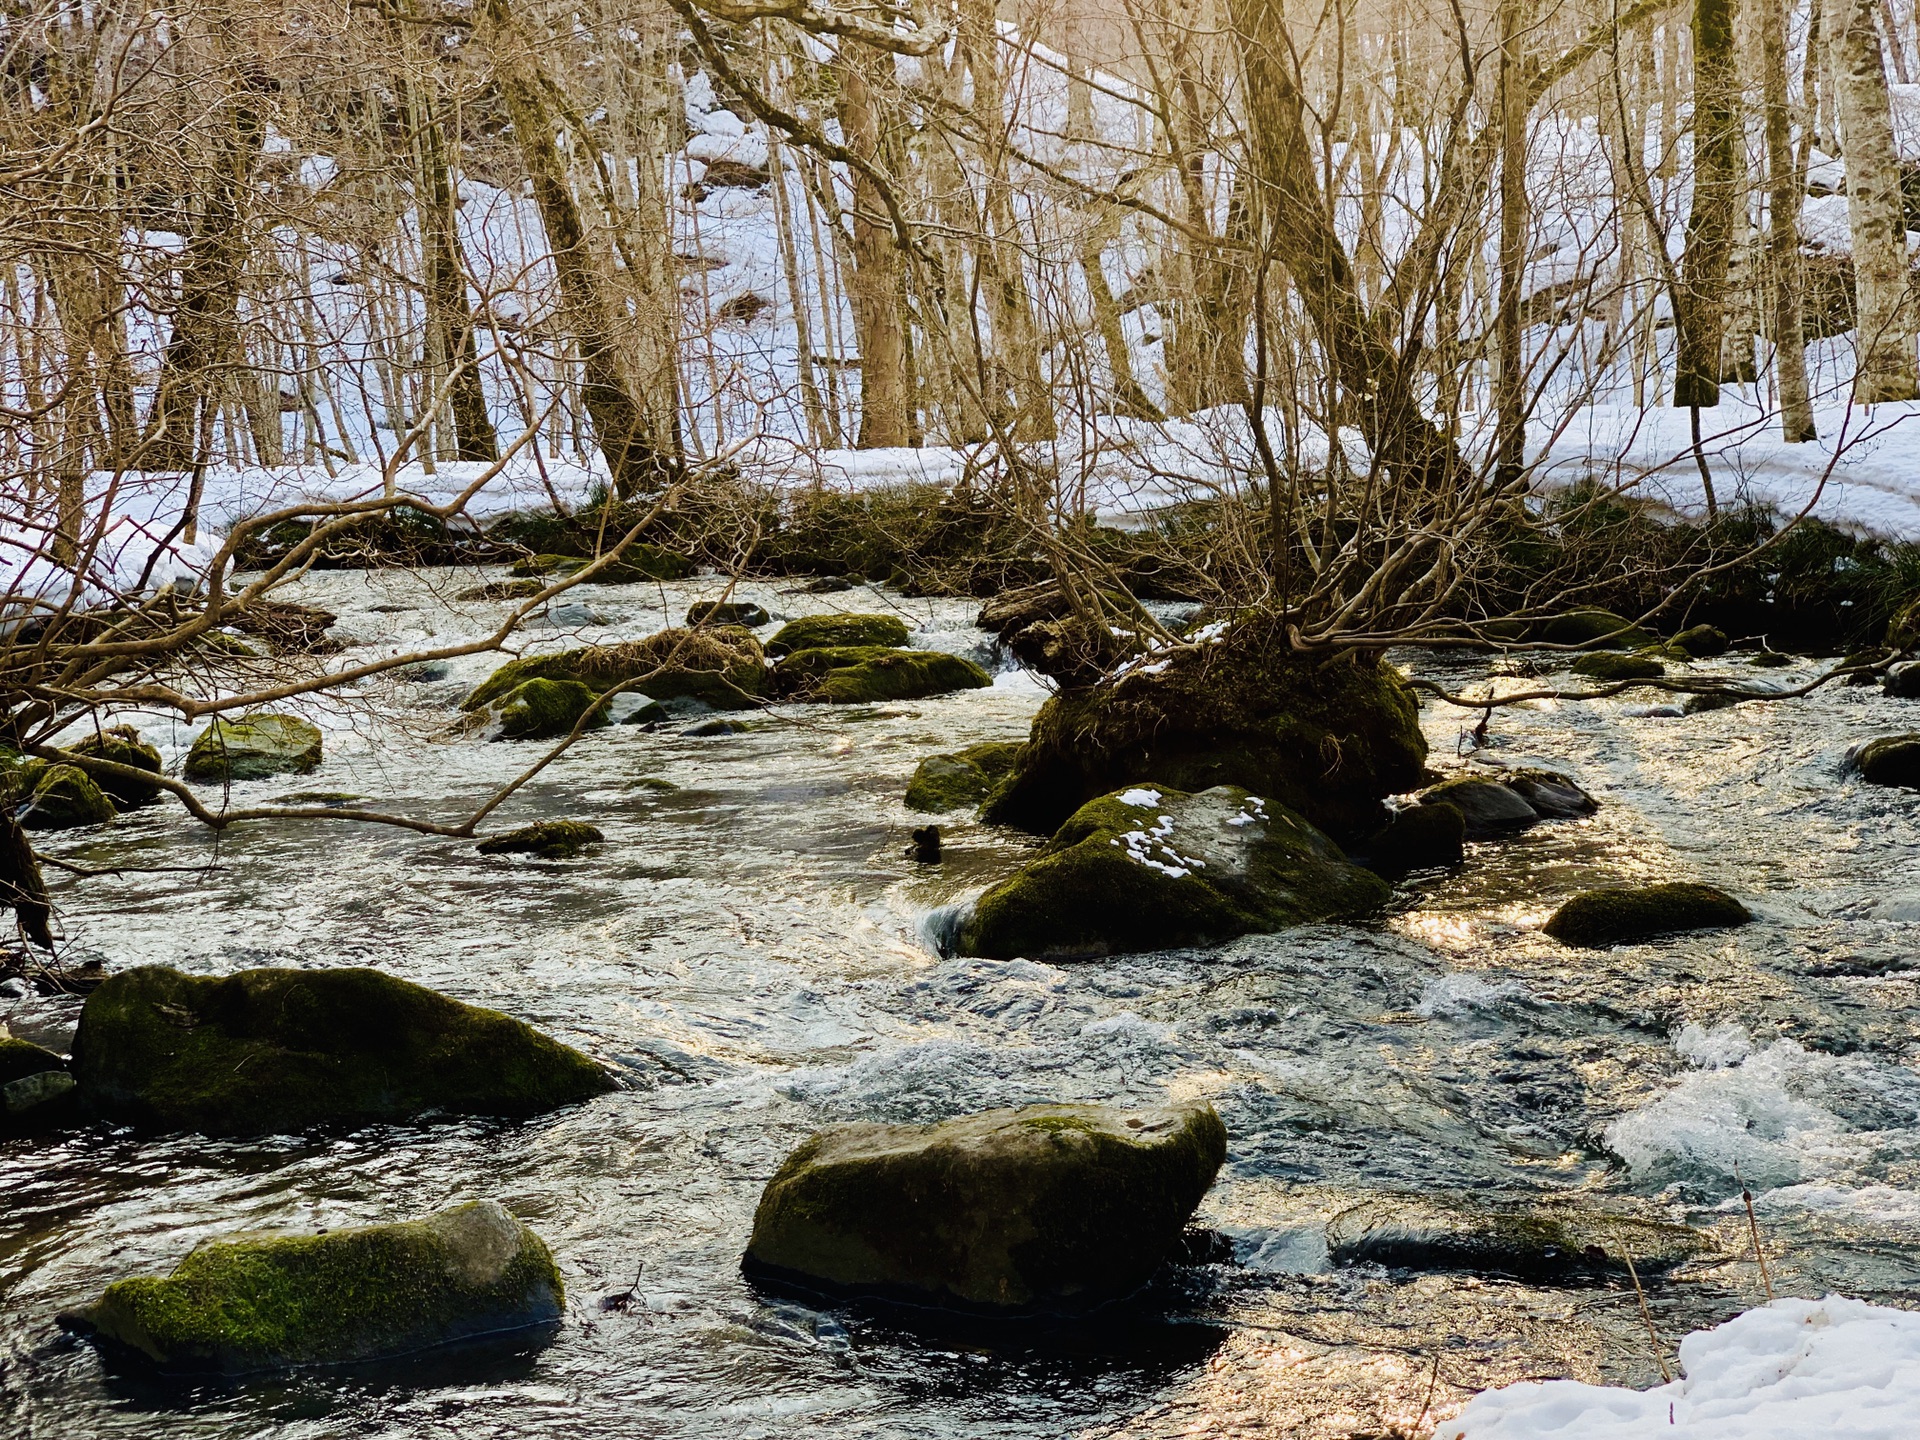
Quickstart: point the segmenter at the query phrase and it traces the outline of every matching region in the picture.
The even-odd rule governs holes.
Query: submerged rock
[[[1292,811],[1236,787],[1220,786],[1194,795],[1164,786],[1143,786],[1104,796],[1083,806],[1020,872],[984,892],[958,934],[958,952],[995,958],[1071,959],[1211,943],[1322,919],[1363,916],[1387,899],[1388,888],[1378,876],[1349,862],[1336,844]]]
[[[755,628],[769,624],[772,618],[761,605],[748,602],[697,602],[688,607],[686,621],[689,626],[712,625],[734,625]]]
[[[855,646],[899,647],[907,644],[909,632],[905,622],[893,615],[841,613],[798,618],[787,623],[767,642],[766,651],[769,656],[779,657],[801,650]]]
[[[476,846],[478,853],[486,854],[529,853],[548,860],[574,858],[588,845],[604,843],[605,837],[599,829],[587,823],[575,821],[540,821],[480,842]]]
[[[1564,903],[1546,923],[1545,933],[1571,946],[1602,948],[1671,933],[1703,929],[1733,927],[1748,923],[1754,917],[1741,903],[1717,887],[1695,882],[1673,882],[1632,888],[1587,890]]]
[[[317,768],[322,760],[322,735],[318,727],[296,716],[259,712],[233,721],[216,717],[192,744],[183,769],[188,780],[207,782],[243,781],[290,773],[307,773]]]
[[[637,690],[652,699],[693,698],[719,710],[750,707],[765,690],[766,674],[762,649],[749,631],[738,627],[716,627],[697,630],[670,628],[638,641],[609,646],[585,646],[557,653],[522,657],[501,666],[462,701],[462,711],[474,712],[532,678],[577,681],[598,694],[631,681]]]
[[[114,804],[82,769],[76,766],[33,761],[21,767],[15,776],[18,825],[30,830],[58,830],[109,824],[118,816]]]
[[[87,998],[74,1043],[73,1066],[85,1108],[99,1117],[152,1129],[186,1129],[211,1134],[281,1133],[321,1124],[413,1119],[430,1112],[525,1117],[614,1089],[613,1079],[588,1057],[499,1012],[468,1005],[372,969],[254,969],[221,978],[193,977],[163,966],[143,966],[111,977]]]
[[[66,1114],[73,1109],[74,1078],[63,1068],[43,1069],[0,1085],[0,1113],[15,1129],[24,1122],[32,1124]]]
[[[930,756],[920,762],[907,786],[904,803],[910,809],[934,814],[979,805],[1010,772],[1023,742],[983,742],[956,753]]]
[[[492,706],[499,723],[498,740],[547,739],[568,735],[584,719],[586,730],[610,724],[609,707],[595,691],[576,681],[535,678],[521,683]]]
[[[1666,667],[1660,660],[1646,654],[1626,654],[1604,651],[1583,656],[1570,667],[1575,674],[1605,683],[1663,678]]]
[[[1420,786],[1427,752],[1414,697],[1395,670],[1371,657],[1314,661],[1291,654],[1282,643],[1242,626],[1086,689],[1063,692],[1043,704],[1010,778],[985,806],[983,819],[1049,835],[1088,800],[1134,783],[1160,783],[1193,792],[1219,785],[1237,785],[1289,808],[1344,842],[1375,834],[1387,818],[1381,798]]]
[[[1325,1229],[1330,1256],[1336,1264],[1372,1263],[1393,1269],[1498,1274],[1537,1284],[1625,1276],[1627,1255],[1641,1275],[1661,1273],[1713,1249],[1706,1237],[1685,1226],[1646,1221],[1588,1210],[1530,1208],[1524,1211],[1479,1210],[1415,1195],[1369,1198],[1338,1213]]]
[[[157,748],[143,740],[132,725],[114,725],[88,736],[65,748],[73,754],[105,761],[158,776],[163,772],[162,758]],[[128,776],[90,773],[90,777],[118,810],[125,811],[152,803],[161,793],[161,785]]]
[[[820,703],[873,703],[924,698],[963,689],[984,688],[993,683],[984,670],[966,659],[940,651],[893,649],[876,646],[838,646],[790,651],[775,667],[772,680],[776,691],[791,698]]]
[[[93,1305],[61,1316],[63,1326],[133,1350],[169,1372],[240,1374],[285,1366],[346,1363],[393,1357],[465,1339],[552,1324],[564,1313],[564,1285],[547,1245],[497,1202],[487,1199],[459,1205],[415,1221],[299,1234],[272,1231],[219,1238],[199,1243],[168,1276],[114,1281]]]
[[[1204,1105],[1129,1113],[1097,1105],[1047,1105],[992,1111],[931,1125],[856,1124],[834,1127],[809,1138],[785,1160],[762,1193],[745,1262],[748,1271],[817,1286],[990,1311],[1078,1309],[1125,1296],[1143,1285],[1167,1257],[1226,1156],[1226,1132],[1213,1108]]]
[[[1515,833],[1543,820],[1569,818],[1594,813],[1598,803],[1571,780],[1552,771],[1530,769],[1469,775],[1450,779],[1422,793],[1419,805],[1449,805],[1462,812],[1467,840],[1488,840]]]
[[[1848,752],[1847,760],[1868,783],[1885,786],[1920,789],[1920,732],[1881,737],[1858,745]]]

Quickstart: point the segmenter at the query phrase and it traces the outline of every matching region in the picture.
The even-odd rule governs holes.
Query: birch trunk
[[[900,300],[905,270],[877,185],[857,171],[852,178],[853,197],[850,244],[854,270],[847,284],[861,365],[861,407],[857,448],[904,447],[910,443],[909,397]],[[845,144],[864,161],[877,167],[881,159],[881,126],[874,86],[878,67],[892,67],[892,58],[843,41],[835,66],[838,82],[837,111]]]
[[[1740,128],[1733,0],[1695,0],[1693,21],[1694,81],[1693,194],[1680,270],[1677,323],[1677,358],[1673,404],[1678,407],[1712,407],[1718,405],[1726,289],[1736,207],[1743,199],[1744,146]]]
[[[1787,0],[1759,0],[1759,12],[1769,189],[1766,246],[1769,276],[1768,298],[1783,438],[1788,443],[1804,443],[1818,438],[1807,381],[1798,220],[1805,186],[1793,149],[1788,91]]]
[[[1526,190],[1527,108],[1522,80],[1522,38],[1527,30],[1522,0],[1504,0],[1501,6],[1500,105],[1501,140],[1499,269],[1500,291],[1496,321],[1497,361],[1494,389],[1496,417],[1496,478],[1504,486],[1517,480],[1525,465],[1525,436],[1523,287],[1526,267],[1528,211]]]

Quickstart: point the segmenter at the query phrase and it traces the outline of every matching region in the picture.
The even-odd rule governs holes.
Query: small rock
[[[604,843],[605,837],[599,829],[587,823],[574,821],[540,821],[477,843],[476,849],[483,854],[530,853],[549,860],[573,858],[588,845]]]
[[[30,830],[59,830],[109,824],[118,816],[114,805],[86,773],[76,766],[32,761],[17,771],[17,783],[23,790],[16,817],[21,826]]]
[[[906,851],[906,856],[916,862],[930,864],[937,863],[941,860],[942,838],[939,826],[929,825],[912,830],[910,837],[911,842]]]
[[[1703,624],[1680,631],[1668,643],[1695,660],[1717,657],[1729,650],[1730,642],[1726,634],[1713,625]]]
[[[1848,752],[1847,761],[1868,783],[1884,786],[1920,789],[1920,732],[1877,738],[1857,745]]]
[[[1629,650],[1655,643],[1657,639],[1618,614],[1598,609],[1572,611],[1540,623],[1536,630],[1536,638],[1545,644],[1579,646],[1583,648]]]
[[[1792,665],[1794,657],[1786,653],[1766,650],[1753,653],[1746,661],[1751,666],[1765,668],[1779,668]]]
[[[1883,693],[1894,698],[1920,698],[1920,663],[1909,662],[1891,667],[1883,682]]]
[[[826,594],[841,593],[855,588],[855,581],[841,576],[824,576],[811,580],[801,587],[804,593],[815,594]]]
[[[1641,1275],[1659,1274],[1714,1248],[1703,1235],[1686,1227],[1580,1210],[1483,1211],[1416,1196],[1370,1198],[1341,1211],[1325,1228],[1329,1254],[1336,1264],[1371,1263],[1402,1271],[1457,1271],[1508,1276],[1532,1283],[1557,1283],[1586,1278],[1625,1277],[1628,1254]]]
[[[1010,773],[1023,741],[980,743],[957,753],[930,756],[920,762],[904,794],[907,809],[930,813],[942,813],[981,804],[999,782]]]
[[[891,649],[873,644],[800,649],[787,654],[774,669],[772,681],[777,693],[814,703],[865,704],[924,698],[960,690],[990,687],[992,678],[969,660],[942,651]]]
[[[609,724],[608,707],[591,688],[575,680],[534,678],[523,682],[499,700],[493,708],[499,725],[498,740],[533,740],[557,738],[569,734],[584,719],[584,730]]]
[[[64,1069],[50,1069],[25,1076],[0,1086],[0,1106],[8,1116],[19,1116],[70,1094],[76,1088],[74,1078]]]
[[[1528,803],[1542,819],[1574,818],[1596,813],[1598,803],[1578,785],[1566,776],[1545,769],[1524,769],[1506,773],[1502,778],[1504,783]]]
[[[666,719],[668,714],[666,707],[659,702],[637,692],[626,691],[612,697],[609,703],[608,714],[611,723],[622,725],[639,725],[655,723]]]
[[[108,727],[65,748],[74,754],[102,760],[157,775],[164,769],[158,748],[144,741],[134,726],[123,724]],[[119,811],[126,811],[152,803],[161,794],[161,786],[131,777],[89,773],[90,777]]]
[[[1573,673],[1604,683],[1662,678],[1666,667],[1658,660],[1646,655],[1634,654],[1627,655],[1603,651],[1584,656],[1572,665]]]
[[[322,735],[317,726],[295,716],[271,713],[256,713],[234,720],[215,718],[193,743],[183,768],[186,779],[203,782],[244,781],[288,773],[306,773],[318,768],[322,757]]]
[[[446,662],[432,661],[422,661],[395,669],[390,674],[395,681],[406,683],[433,683],[448,680],[452,669]]]
[[[686,622],[689,626],[710,625],[737,625],[755,628],[769,624],[772,618],[762,606],[748,602],[699,602],[688,606]]]
[[[1750,922],[1754,917],[1740,902],[1716,887],[1694,882],[1676,882],[1629,888],[1589,890],[1565,902],[1546,923],[1545,933],[1566,944],[1586,948],[1604,948],[1667,934],[1702,929],[1735,927]]]
[[[1525,797],[1502,780],[1480,776],[1467,776],[1446,781],[1419,796],[1419,805],[1445,804],[1459,810],[1464,820],[1465,838],[1478,841],[1512,834],[1538,823],[1541,817]]]
[[[477,602],[498,602],[530,598],[541,593],[546,587],[537,579],[524,578],[491,582],[460,591],[453,597],[456,602],[468,603]]]
[[[1370,843],[1369,867],[1384,876],[1396,878],[1417,870],[1453,867],[1463,863],[1466,820],[1461,808],[1443,799],[1405,807],[1397,811],[1384,831]]]
[[[49,1071],[64,1069],[64,1064],[59,1055],[41,1046],[10,1036],[0,1030],[0,1085]],[[21,980],[18,991],[19,996],[27,993],[27,986]]]
[[[569,599],[557,599],[548,603],[541,612],[541,622],[552,628],[573,629],[588,627],[605,627],[612,623],[611,617],[581,601]]]
[[[719,717],[715,717],[693,725],[680,732],[683,736],[700,738],[728,736],[746,733],[752,728],[747,722]]]

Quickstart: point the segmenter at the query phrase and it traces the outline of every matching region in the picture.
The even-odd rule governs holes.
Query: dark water
[[[76,861],[206,868],[59,884],[73,954],[218,972],[255,964],[371,964],[518,1016],[625,1068],[635,1087],[529,1125],[459,1124],[244,1142],[89,1133],[0,1147],[0,1436],[992,1436],[1381,1435],[1495,1382],[1550,1373],[1641,1385],[1657,1374],[1632,1289],[1330,1265],[1324,1228],[1356,1202],[1418,1197],[1692,1221],[1720,1247],[1653,1286],[1649,1299],[1666,1342],[1762,1299],[1733,1170],[1754,1189],[1778,1289],[1911,1303],[1920,1280],[1920,1076],[1914,1071],[1920,852],[1914,797],[1850,784],[1839,770],[1848,743],[1911,724],[1901,704],[1858,689],[1686,719],[1635,718],[1618,702],[1521,709],[1496,718],[1491,757],[1565,767],[1603,801],[1599,815],[1475,850],[1463,872],[1410,886],[1378,927],[1316,927],[1223,947],[1068,966],[939,958],[928,917],[1015,865],[1023,842],[952,818],[940,868],[907,861],[903,783],[923,753],[1022,733],[1043,693],[1013,674],[990,690],[869,710],[795,709],[744,735],[698,739],[621,727],[592,736],[500,817],[590,817],[611,843],[566,865],[481,858],[461,841],[311,822],[245,826],[220,838],[158,808],[53,848]],[[1229,1164],[1197,1219],[1232,1239],[1234,1263],[1172,1267],[1139,1304],[1080,1327],[958,1325],[756,1292],[736,1268],[760,1187],[786,1151],[816,1125],[844,1119],[926,1120],[983,1107],[1062,1098],[1142,1102],[1208,1097],[1232,1134]],[[114,1369],[55,1329],[53,1315],[119,1275],[166,1270],[200,1237],[254,1225],[335,1225],[403,1217],[482,1195],[500,1198],[550,1241],[568,1279],[569,1315],[554,1336],[364,1369],[188,1387]],[[425,814],[452,815],[527,761],[528,747],[437,737],[484,658],[435,683],[387,686],[338,706],[318,776],[235,787],[237,803],[309,789],[358,791]],[[1755,926],[1596,955],[1565,950],[1537,933],[1558,897],[1623,877],[1713,879],[1760,915]],[[464,578],[332,574],[308,588],[371,645],[476,634],[494,613],[437,601]],[[978,648],[969,604],[753,590],[776,612],[899,606],[931,645]],[[640,635],[713,585],[596,592],[601,634]],[[0,1001],[14,1032],[59,1043],[78,1013],[68,1001]],[[1428,710],[1436,763],[1451,766],[1463,711]],[[1409,667],[1467,685],[1485,670],[1413,654]],[[639,1277],[640,1306],[600,1309]]]

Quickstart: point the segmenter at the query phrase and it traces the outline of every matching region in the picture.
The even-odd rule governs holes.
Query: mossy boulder
[[[1848,754],[1848,762],[1868,783],[1884,786],[1920,789],[1920,732],[1877,738],[1854,747]]]
[[[984,892],[960,930],[956,947],[962,953],[996,958],[1071,959],[1211,943],[1322,919],[1364,916],[1386,900],[1389,888],[1378,876],[1351,863],[1334,843],[1293,811],[1236,787],[1220,786],[1193,795],[1163,786],[1140,786],[1083,805],[1021,871]]]
[[[693,572],[693,562],[686,557],[644,542],[633,542],[586,578],[585,584],[619,584],[684,578]],[[552,554],[538,554],[514,563],[509,570],[510,575],[518,577],[543,577],[551,580],[564,579],[580,573],[596,563],[593,557]]]
[[[940,651],[893,649],[877,646],[838,646],[796,650],[783,657],[774,668],[772,683],[777,694],[817,703],[865,703],[917,699],[964,689],[990,687],[992,677],[969,660]]]
[[[1668,643],[1694,660],[1713,658],[1725,654],[1730,647],[1730,640],[1724,632],[1709,623],[1686,628],[1674,635]]]
[[[909,630],[903,621],[892,615],[839,613],[799,618],[787,623],[767,642],[766,651],[770,656],[779,657],[801,650],[856,646],[901,647],[908,642]]]
[[[483,854],[529,853],[548,860],[574,858],[588,845],[604,843],[604,834],[596,827],[579,821],[540,821],[480,842],[475,848]]]
[[[59,830],[109,824],[117,817],[116,807],[87,774],[77,766],[33,761],[22,767],[11,777],[17,788],[17,821],[22,827],[32,830]]]
[[[162,758],[157,748],[143,740],[138,731],[128,724],[107,727],[64,748],[70,753],[123,766],[157,776],[163,772]],[[161,785],[130,776],[90,773],[96,784],[118,810],[126,811],[152,803],[161,793]]]
[[[285,1133],[317,1125],[411,1120],[429,1112],[526,1117],[613,1089],[614,1081],[594,1060],[499,1012],[468,1005],[372,969],[254,969],[221,978],[190,976],[163,966],[143,966],[112,976],[86,999],[75,1040],[73,1066],[86,1109],[102,1118],[150,1129],[181,1129],[213,1134]]]
[[[1665,666],[1662,661],[1646,654],[1624,654],[1603,651],[1583,656],[1572,665],[1571,669],[1575,674],[1604,683],[1657,679],[1665,676]]]
[[[1535,639],[1546,644],[1598,649],[1633,650],[1657,643],[1658,638],[1613,612],[1597,609],[1581,609],[1541,621],[1535,628]]]
[[[1338,1212],[1324,1230],[1330,1257],[1338,1265],[1369,1263],[1396,1270],[1465,1272],[1506,1276],[1528,1282],[1552,1284],[1585,1279],[1627,1278],[1627,1258],[1641,1274],[1659,1274],[1714,1249],[1707,1237],[1689,1227],[1610,1214],[1588,1207],[1541,1205],[1522,1211],[1486,1210],[1420,1195],[1371,1196]]]
[[[455,594],[454,601],[462,603],[489,602],[501,602],[531,598],[542,593],[546,587],[539,580],[528,578],[522,578],[487,583],[465,589]]]
[[[929,813],[940,813],[979,805],[1010,772],[1023,742],[985,742],[956,753],[933,755],[921,761],[908,785],[905,797],[906,808]]]
[[[1882,682],[1883,693],[1892,698],[1908,699],[1920,698],[1920,663],[1909,662],[1890,667]]]
[[[1126,671],[1093,687],[1059,693],[1041,707],[1011,777],[983,809],[983,819],[1049,835],[1085,802],[1133,783],[1152,781],[1189,792],[1233,784],[1277,802],[1345,843],[1371,835],[1386,821],[1382,797],[1414,790],[1422,783],[1427,752],[1415,698],[1396,670],[1370,656],[1321,660],[1289,653],[1283,641],[1243,623],[1210,642],[1171,652],[1163,661]]]
[[[271,1231],[218,1238],[200,1243],[165,1277],[130,1278],[111,1283],[96,1303],[60,1317],[64,1326],[136,1352],[168,1372],[238,1374],[295,1365],[336,1364],[390,1358],[457,1341],[552,1324],[564,1313],[564,1285],[545,1242],[494,1200],[464,1203],[415,1221],[297,1234]]]
[[[65,1063],[58,1054],[46,1048],[0,1032],[0,1085],[4,1085],[28,1076],[52,1070],[65,1070]]]
[[[766,1186],[757,1210],[744,1268],[754,1273],[838,1292],[866,1292],[924,1303],[1002,1312],[1081,1309],[1127,1295],[1148,1281],[1173,1247],[1226,1157],[1226,1130],[1211,1106],[1203,1105],[1131,1113],[1092,1105],[1047,1105],[992,1111],[931,1125],[853,1124],[816,1133],[789,1156]]]
[[[1603,948],[1678,932],[1744,925],[1754,918],[1742,903],[1716,887],[1695,882],[1672,882],[1630,888],[1589,890],[1565,902],[1546,923],[1545,933],[1566,944],[1585,948]]]
[[[771,616],[762,606],[748,602],[728,602],[713,601],[693,603],[687,609],[687,624],[691,626],[712,625],[733,625],[755,628],[771,623]]]
[[[532,679],[577,681],[598,694],[633,681],[638,692],[657,700],[690,696],[720,710],[751,707],[767,688],[764,654],[751,632],[738,626],[695,629],[668,628],[642,640],[609,646],[587,646],[556,653],[522,657],[504,664],[467,696],[460,708],[474,712]]]
[[[1385,877],[1397,878],[1417,870],[1455,867],[1463,862],[1467,824],[1465,814],[1456,806],[1441,800],[1404,807],[1396,812],[1385,828],[1366,845],[1367,866]]]
[[[498,740],[548,739],[568,735],[584,718],[585,728],[597,728],[609,724],[609,705],[593,690],[575,680],[532,678],[515,687],[492,706],[499,726]]]
[[[259,779],[282,774],[311,772],[322,762],[322,733],[314,724],[294,716],[270,713],[257,713],[233,720],[216,717],[192,744],[183,769],[188,780],[219,783]]]

